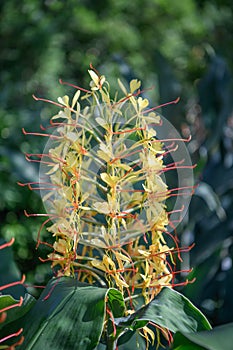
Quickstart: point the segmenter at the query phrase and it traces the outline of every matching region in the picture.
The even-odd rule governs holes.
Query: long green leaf
[[[225,325],[217,327],[209,331],[204,331],[193,333],[182,333],[178,332],[174,337],[173,350],[183,350],[188,349],[188,345],[190,349],[194,349],[223,350],[232,350],[233,346],[233,322]]]
[[[132,330],[135,330],[144,326],[148,322],[152,322],[173,332],[181,331],[182,332],[194,332],[202,330],[209,330],[211,327],[205,316],[183,295],[170,288],[164,288],[154,300],[147,305],[143,307],[130,316],[129,317],[119,318],[115,321],[118,327],[128,327]]]
[[[25,318],[23,326],[25,340],[20,349],[33,350],[49,349],[52,350],[90,350],[96,347],[100,339],[102,333],[105,314],[105,306],[108,294],[112,300],[115,294],[116,299],[121,300],[118,292],[114,290],[94,287],[86,284],[80,283],[75,279],[66,277],[58,278],[52,279],[43,292],[36,304]],[[121,308],[122,303],[119,300]]]

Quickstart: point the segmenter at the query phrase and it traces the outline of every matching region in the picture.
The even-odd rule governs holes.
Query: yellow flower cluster
[[[171,251],[162,237],[168,223],[168,215],[165,203],[170,194],[163,177],[165,166],[163,160],[163,143],[156,138],[156,129],[160,124],[160,116],[153,111],[147,109],[149,103],[147,99],[140,96],[140,80],[131,80],[129,92],[119,79],[122,98],[110,98],[110,87],[104,76],[100,76],[93,68],[89,73],[91,77],[90,90],[85,90],[85,94],[80,94],[84,89],[78,88],[71,102],[68,96],[60,97],[57,104],[62,108],[50,121],[55,130],[50,137],[41,161],[41,173],[40,177],[41,187],[48,187],[43,196],[44,204],[54,223],[47,229],[55,238],[53,249],[48,258],[58,275],[70,276],[76,274],[81,281],[100,284],[104,286],[117,288],[130,300],[138,295],[142,295],[146,304],[165,286],[169,286],[172,278],[172,270],[167,261],[168,256],[172,262]],[[81,108],[82,100],[85,107]]]

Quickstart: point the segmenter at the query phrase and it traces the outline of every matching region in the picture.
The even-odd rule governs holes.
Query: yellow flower
[[[125,281],[120,272],[118,272],[116,266],[114,262],[109,256],[105,255],[104,254],[102,261],[97,260],[93,260],[91,263],[93,266],[105,272],[106,274],[107,279],[110,281],[110,285],[115,286],[117,286],[122,292],[123,290],[123,288],[128,288],[128,284]],[[120,255],[118,253],[118,259],[120,259]]]

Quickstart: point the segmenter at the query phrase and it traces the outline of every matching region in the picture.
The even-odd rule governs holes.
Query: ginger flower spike
[[[43,154],[26,154],[28,161],[40,162],[40,182],[23,184],[32,189],[40,191],[47,214],[37,214],[47,216],[42,228],[47,224],[47,229],[55,239],[47,259],[58,276],[75,276],[81,281],[106,287],[114,287],[121,291],[128,302],[128,314],[134,310],[136,296],[143,296],[145,304],[149,302],[166,286],[173,287],[177,282],[176,260],[181,259],[181,253],[191,247],[180,248],[175,229],[186,213],[193,190],[192,166],[185,144],[190,139],[183,139],[167,120],[156,112],[157,107],[149,109],[149,101],[142,96],[141,82],[135,79],[130,82],[128,90],[119,79],[118,81],[120,92],[116,93],[115,97],[110,95],[110,87],[105,77],[100,75],[95,69],[89,69],[90,80],[90,88],[86,89],[61,81],[62,84],[71,86],[76,90],[72,99],[67,96],[59,97],[57,102],[35,97],[36,100],[52,103],[58,107],[58,113],[51,117],[50,124],[38,133],[24,131],[25,134],[49,137]],[[38,245],[44,243],[38,234]],[[178,103],[177,99],[169,103]]]

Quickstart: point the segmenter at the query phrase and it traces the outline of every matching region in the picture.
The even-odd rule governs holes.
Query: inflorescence
[[[27,132],[23,129],[24,134],[44,136],[49,138],[43,154],[26,154],[27,160],[40,163],[40,182],[23,184],[31,189],[40,190],[47,214],[25,214],[29,216],[46,216],[42,229],[46,225],[54,240],[50,253],[45,261],[50,261],[57,276],[76,276],[80,281],[120,290],[128,302],[128,313],[132,312],[135,306],[134,301],[139,296],[144,297],[144,304],[148,303],[166,286],[172,287],[178,284],[176,280],[176,262],[180,259],[182,251],[189,251],[191,247],[180,248],[175,228],[187,210],[183,204],[178,208],[176,198],[183,197],[187,203],[194,189],[192,182],[180,182],[178,169],[187,171],[189,179],[193,166],[186,163],[184,159],[173,161],[172,154],[178,154],[180,145],[190,140],[167,136],[162,139],[158,137],[159,130],[164,127],[164,119],[156,112],[157,108],[148,108],[149,100],[142,97],[141,82],[135,79],[130,82],[129,92],[120,80],[118,81],[122,97],[111,98],[109,85],[104,76],[100,76],[92,66],[89,72],[91,78],[90,89],[85,89],[60,81],[61,83],[74,87],[76,91],[71,103],[68,96],[59,97],[57,102],[35,97],[34,99],[51,103],[59,107],[60,111],[51,118],[49,126],[38,133]],[[167,184],[168,174],[174,172],[179,186],[171,187]],[[42,241],[39,232],[37,244],[49,244]],[[169,200],[177,205],[170,208]],[[177,99],[169,103],[178,103]]]

